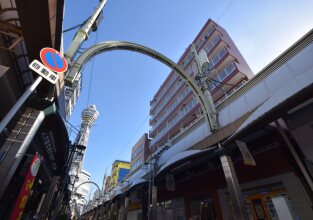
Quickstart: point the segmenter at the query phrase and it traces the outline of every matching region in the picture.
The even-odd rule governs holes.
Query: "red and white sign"
[[[29,196],[36,176],[38,172],[41,161],[41,160],[38,154],[36,153],[29,168],[27,173],[23,184],[16,202],[13,210],[10,217],[10,220],[19,220],[21,219]]]
[[[43,64],[47,67],[52,71],[59,73],[63,73],[64,72],[67,70],[68,66],[66,59],[64,58],[62,54],[61,54],[56,50],[52,48],[50,48],[46,47],[48,48],[43,48],[40,52],[40,58]]]

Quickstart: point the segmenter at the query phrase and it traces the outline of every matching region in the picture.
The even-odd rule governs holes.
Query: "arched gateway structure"
[[[204,77],[200,76],[199,84],[193,79],[177,64],[165,56],[156,51],[144,46],[137,44],[128,42],[116,41],[108,41],[99,43],[90,47],[80,54],[76,61],[70,65],[70,69],[65,78],[65,82],[67,86],[71,86],[73,83],[77,75],[80,71],[83,65],[96,55],[101,53],[113,50],[126,50],[141,53],[149,56],[163,63],[172,69],[176,71],[192,90],[201,106],[206,120],[211,133],[215,132],[218,128],[217,116],[215,111],[214,106],[207,84]],[[246,217],[244,203],[242,197],[240,188],[234,168],[230,156],[223,153],[220,157],[226,180],[234,206],[235,215],[240,219],[247,219]],[[202,68],[198,66],[200,74]]]
[[[68,73],[65,78],[66,85],[71,86],[84,64],[90,60],[90,59],[98,54],[109,51],[116,50],[125,50],[132,51],[144,54],[149,56],[163,63],[169,67],[177,72],[188,85],[192,90],[197,99],[200,104],[205,115],[205,117],[210,126],[214,132],[216,126],[214,126],[216,123],[216,116],[213,112],[209,104],[209,99],[198,85],[196,81],[191,78],[181,67],[170,59],[158,52],[147,47],[137,44],[129,42],[117,41],[108,41],[96,44],[90,47],[83,52],[72,65]]]

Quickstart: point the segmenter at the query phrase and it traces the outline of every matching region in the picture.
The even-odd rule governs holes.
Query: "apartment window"
[[[223,48],[211,58],[212,62],[212,64],[213,66],[222,59],[227,52],[226,48]]]
[[[144,147],[144,143],[142,144],[137,148],[135,148],[137,149],[133,151],[131,158],[132,160],[134,158],[143,151]]]
[[[193,72],[191,66],[188,66],[187,71],[187,73],[191,76]]]
[[[209,54],[215,45],[219,42],[220,38],[219,34],[218,36],[217,34],[208,44],[204,49],[205,50],[207,54]]]
[[[143,164],[144,160],[144,159],[145,158],[141,157],[133,163],[131,167],[131,169],[132,171],[136,169],[141,165]]]

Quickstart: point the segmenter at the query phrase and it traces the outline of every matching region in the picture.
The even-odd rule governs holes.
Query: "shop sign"
[[[243,159],[245,165],[254,166],[256,166],[256,163],[247,146],[245,142],[237,140],[235,140],[235,141],[241,152]]]
[[[166,189],[169,191],[175,191],[175,182],[174,175],[172,174],[166,174]]]
[[[58,167],[57,166],[55,155],[56,155],[56,150],[54,144],[52,144],[51,138],[50,138],[52,134],[50,135],[48,134],[52,132],[47,133],[43,132],[41,134],[42,141],[44,148],[43,148],[47,156],[47,158],[50,164],[52,169],[55,171],[56,171]]]
[[[141,203],[133,203],[128,206],[128,211],[131,211],[141,209]]]
[[[37,152],[33,159],[29,168],[23,184],[17,200],[16,202],[13,210],[10,217],[10,220],[19,220],[21,219],[28,199],[36,176],[38,172],[40,166],[41,160]]]

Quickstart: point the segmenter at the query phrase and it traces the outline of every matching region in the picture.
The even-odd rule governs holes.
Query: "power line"
[[[72,30],[82,27],[88,20],[90,17],[88,17],[88,18],[84,20],[81,24],[78,24],[67,29],[63,30],[63,33],[65,33]]]
[[[73,30],[82,26],[85,22],[80,24],[79,24],[64,30],[63,29],[63,33],[65,33],[69,31]]]
[[[148,121],[149,117],[149,114],[140,125],[137,129],[135,133],[132,136],[124,147],[117,155],[115,158],[116,158],[124,153],[124,152],[129,146],[137,134],[142,128],[144,124]]]
[[[234,4],[236,1],[237,0],[230,0],[220,13],[217,17],[216,20],[216,22],[219,22],[228,12]]]
[[[87,102],[87,106],[88,108],[90,97],[91,89],[93,76],[94,68],[95,56],[92,60],[91,69],[91,74],[90,78],[88,91]],[[98,31],[96,31],[95,44],[97,43],[98,37]]]
[[[225,83],[221,81],[216,80],[211,78],[208,79],[213,83],[212,81],[222,84],[232,86],[237,88],[241,87],[233,84]],[[214,85],[216,85],[215,83]]]
[[[227,95],[226,91],[221,87],[213,82],[213,81],[210,80],[212,79],[209,79],[212,84],[213,84],[218,88],[223,91],[224,94]]]

